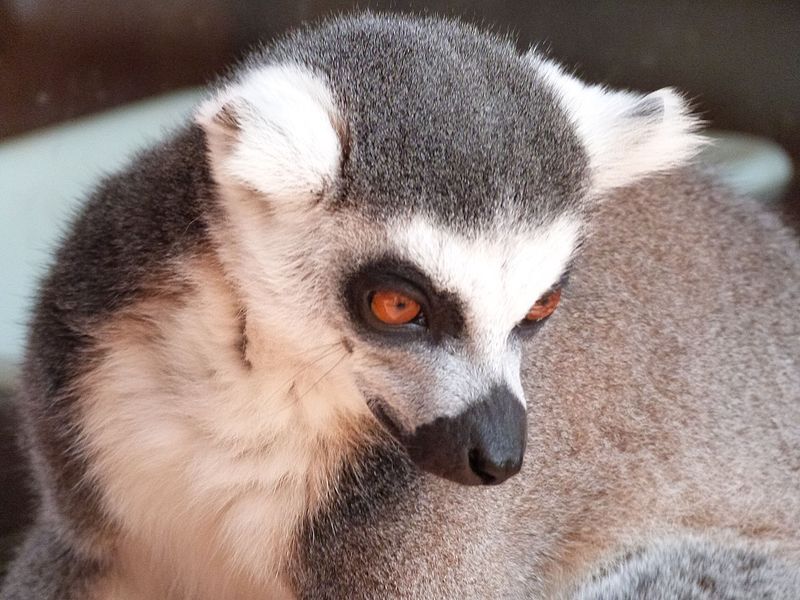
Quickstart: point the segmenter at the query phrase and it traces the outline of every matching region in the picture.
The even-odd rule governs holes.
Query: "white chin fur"
[[[529,58],[542,77],[553,89],[572,122],[589,158],[592,177],[592,186],[594,194],[600,194],[610,189],[627,185],[652,173],[665,171],[681,166],[690,160],[704,143],[704,138],[696,132],[701,121],[690,112],[687,102],[674,89],[666,88],[647,94],[611,89],[598,85],[587,85],[553,62],[530,53]]]
[[[341,160],[341,142],[337,126],[341,123],[330,90],[321,77],[298,65],[272,65],[247,71],[238,81],[223,88],[198,108],[194,120],[204,128],[208,137],[210,163],[215,177],[220,184],[242,185],[277,201],[311,200],[319,196],[335,180]]]

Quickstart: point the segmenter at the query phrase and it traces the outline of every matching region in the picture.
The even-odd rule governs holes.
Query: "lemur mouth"
[[[372,397],[367,400],[367,405],[376,418],[396,440],[401,441],[403,440],[402,428],[398,425],[396,420],[391,415],[392,409],[386,405],[382,398],[376,397]]]
[[[403,429],[391,406],[378,397],[368,398],[367,404],[373,414],[390,435],[403,446],[416,466],[427,472],[463,485],[497,485],[519,472],[523,461],[526,444],[527,417],[524,406],[506,385],[496,385],[482,401],[472,404],[466,411],[454,416],[443,416],[418,426],[411,432]]]

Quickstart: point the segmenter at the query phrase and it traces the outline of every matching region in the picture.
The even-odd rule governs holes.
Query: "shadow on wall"
[[[22,532],[32,519],[33,499],[30,489],[27,463],[16,444],[16,433],[18,423],[13,412],[11,400],[12,388],[0,380],[0,479],[3,483],[0,487],[0,580],[2,580],[7,562],[12,558],[14,550],[20,541]]]

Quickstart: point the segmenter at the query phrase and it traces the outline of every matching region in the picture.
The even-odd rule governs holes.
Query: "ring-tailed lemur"
[[[22,396],[28,442],[41,494],[40,514],[4,585],[2,599],[483,598],[720,598],[723,591],[793,599],[800,594],[800,367],[798,245],[774,219],[680,167],[701,143],[684,101],[668,88],[645,96],[584,84],[546,58],[460,23],[432,18],[360,15],[295,32],[253,56],[197,109],[195,121],[99,185],[76,220],[42,288],[30,330]]]

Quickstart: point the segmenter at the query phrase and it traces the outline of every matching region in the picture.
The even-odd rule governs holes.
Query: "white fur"
[[[236,287],[254,338],[268,331],[270,341],[292,355],[339,342],[341,337],[327,325],[325,312],[318,309],[330,292],[313,270],[315,264],[327,265],[331,259],[332,223],[319,199],[338,172],[341,150],[335,125],[341,122],[326,83],[303,67],[284,65],[258,68],[244,75],[239,83],[231,85],[201,107],[197,117],[206,129],[209,140],[209,156],[215,180],[219,186],[219,200],[227,216],[213,232],[223,269]],[[234,130],[227,126],[227,113],[221,126],[218,115],[231,102],[240,122]],[[276,362],[262,368],[281,368],[280,360]],[[241,117],[238,107],[243,104],[248,107]],[[269,202],[277,199],[280,204],[270,207]]]
[[[464,391],[443,396],[439,406],[430,407],[431,417],[457,414],[493,383],[505,382],[524,404],[524,397],[519,374],[519,356],[509,350],[508,338],[511,331],[525,316],[532,305],[558,281],[576,249],[580,235],[581,225],[577,218],[565,215],[533,232],[491,231],[477,239],[467,238],[418,217],[410,223],[399,227],[394,239],[395,251],[418,266],[441,288],[451,291],[463,301],[471,340],[470,356],[461,358],[458,365],[443,368],[437,374],[442,380],[439,384],[444,390],[453,370]]]
[[[238,305],[220,270],[189,263],[184,274],[192,292],[177,302],[154,300],[134,308],[130,319],[122,315],[97,334],[105,358],[84,380],[84,436],[94,456],[92,476],[100,482],[106,509],[121,531],[114,577],[148,587],[139,590],[142,598],[168,597],[165,590],[179,581],[190,586],[173,590],[176,598],[252,598],[252,590],[271,590],[267,597],[284,597],[283,567],[291,551],[296,528],[329,491],[328,484],[360,434],[352,423],[369,412],[345,370],[346,351],[340,346],[320,347],[314,353],[296,356],[252,331],[246,356],[255,366],[249,369],[238,350]]]
[[[598,85],[588,85],[567,73],[559,65],[530,53],[530,58],[546,82],[550,84],[576,128],[577,133],[589,156],[593,189],[596,194],[601,194],[607,190],[629,184],[652,173],[668,170],[683,164],[695,155],[705,141],[696,132],[700,121],[690,113],[687,103],[674,89],[666,88],[644,95],[628,91],[614,90]],[[652,102],[656,107],[660,104],[663,108],[650,113],[637,114],[637,110]]]
[[[246,72],[239,81],[222,89],[199,107],[195,119],[208,133],[213,168],[216,178],[257,190],[269,199],[288,200],[309,200],[320,194],[335,179],[341,158],[341,146],[336,124],[340,122],[330,90],[321,77],[310,72],[307,68],[295,65],[271,65]]]

